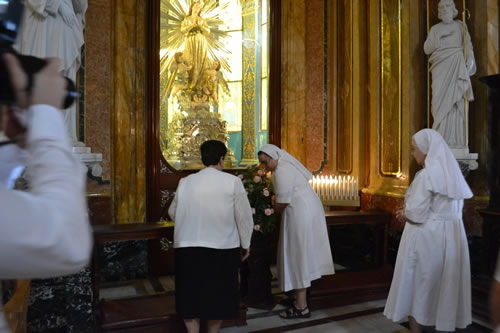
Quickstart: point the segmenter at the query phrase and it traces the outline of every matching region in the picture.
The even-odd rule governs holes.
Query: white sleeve
[[[176,212],[177,207],[178,195],[177,195],[181,186],[183,179],[184,178],[181,178],[177,187],[177,189],[173,200],[170,205],[168,210],[168,214],[172,220],[174,222],[175,222],[175,218]]]
[[[4,188],[12,188],[13,183],[17,177],[18,178],[24,167],[27,162],[27,157],[28,155],[26,151],[24,151],[15,144],[11,144],[0,147],[0,186]],[[9,140],[6,137],[5,140]],[[2,142],[4,139],[2,137]]]
[[[242,248],[247,249],[250,247],[250,243],[254,225],[253,220],[252,211],[247,195],[246,191],[241,181],[238,177],[234,182],[234,206],[235,218],[240,238],[240,243]]]
[[[293,171],[290,166],[285,164],[286,165],[278,166],[277,170],[274,173],[274,188],[276,195],[276,202],[282,204],[289,204],[292,202],[294,186],[294,175],[289,171]]]
[[[30,159],[27,166],[30,172],[30,192],[24,192],[0,188],[0,208],[2,212],[0,219],[0,279],[44,278],[75,273],[87,266],[92,246],[92,236],[87,214],[85,195],[85,184],[84,167],[71,153],[64,124],[62,113],[55,108],[45,105],[37,105],[30,108],[31,125],[28,129],[27,140],[27,149],[30,154]]]
[[[430,212],[431,205],[433,193],[429,190],[431,190],[430,182],[428,176],[423,169],[415,178],[412,183],[409,190],[407,191],[411,191],[409,195],[405,200],[405,215],[411,222],[418,223],[425,223],[428,219]]]

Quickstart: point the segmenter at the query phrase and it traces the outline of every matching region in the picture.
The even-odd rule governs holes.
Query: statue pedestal
[[[465,177],[471,170],[476,170],[478,167],[478,154],[476,153],[470,153],[468,148],[453,148],[451,150],[459,165],[463,174],[464,174]]]
[[[83,163],[87,166],[92,176],[96,177],[100,177],[102,173],[102,168],[100,164],[103,159],[101,153],[92,153],[90,147],[86,147],[83,143],[78,143],[78,145],[73,145],[72,150],[73,154]]]
[[[227,145],[228,137],[226,127],[226,123],[218,113],[202,110],[198,111],[180,112],[176,112],[173,116],[168,129],[168,147],[164,154],[165,159],[176,169],[200,169],[204,167],[201,160],[200,145],[207,140],[217,140],[223,142]],[[232,151],[228,149],[224,166],[226,168],[232,168],[235,164],[236,160]]]

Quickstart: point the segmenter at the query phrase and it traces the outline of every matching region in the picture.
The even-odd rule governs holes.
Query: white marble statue
[[[470,35],[466,28],[464,37],[464,27],[462,21],[454,19],[458,13],[453,0],[440,0],[438,7],[438,16],[441,22],[431,27],[427,38],[424,44],[424,51],[429,57],[430,67],[432,78],[432,90],[431,109],[433,117],[433,129],[439,132],[452,149],[463,149],[468,151],[465,127],[466,120],[465,115],[466,102],[474,100],[470,76],[476,73],[476,68]],[[465,42],[466,55],[464,59],[464,38]]]
[[[25,0],[25,10],[21,28],[15,46],[20,53],[43,58],[50,57],[60,58],[62,62],[61,72],[67,77],[74,81],[81,64],[81,48],[84,42],[84,19],[88,4],[87,0]],[[75,144],[78,140],[76,128],[77,124],[76,103],[65,111],[65,122],[69,137]]]

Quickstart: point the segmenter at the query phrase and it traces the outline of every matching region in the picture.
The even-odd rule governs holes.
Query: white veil
[[[470,189],[463,176],[459,166],[453,154],[442,137],[437,131],[430,129],[423,129],[416,133],[413,137],[417,146],[421,152],[427,155],[425,159],[425,168],[431,180],[432,191],[446,196],[450,198],[459,200],[462,199],[471,198],[473,194]]]
[[[263,152],[269,156],[274,160],[278,160],[280,162],[288,163],[297,169],[306,179],[308,181],[312,179],[312,174],[296,159],[284,150],[283,150],[276,146],[271,144],[264,144],[259,150]]]

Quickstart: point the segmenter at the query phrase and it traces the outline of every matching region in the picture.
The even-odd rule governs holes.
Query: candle
[[[334,187],[334,195],[335,199],[338,199],[338,179],[336,175],[334,182],[335,182]]]
[[[347,177],[343,176],[342,185],[342,199],[346,199],[346,178]]]
[[[329,190],[328,197],[330,200],[333,199],[333,178],[330,174],[329,179]]]
[[[347,186],[347,191],[346,195],[348,200],[352,199],[351,198],[351,177],[349,176],[347,176],[347,181],[346,188]]]

